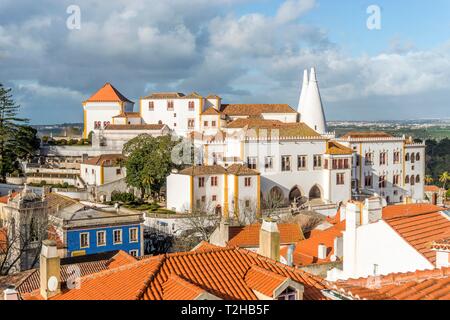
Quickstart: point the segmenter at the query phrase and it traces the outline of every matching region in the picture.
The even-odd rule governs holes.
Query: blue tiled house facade
[[[142,249],[143,247],[143,238],[142,234],[143,232],[141,224],[127,224],[125,225],[116,225],[86,228],[78,228],[66,230],[66,255],[69,256],[85,255],[117,250],[122,250],[134,256],[139,256],[143,255]]]

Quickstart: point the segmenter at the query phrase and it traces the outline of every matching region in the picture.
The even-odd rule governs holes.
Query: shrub
[[[133,193],[123,192],[113,192],[111,195],[111,201],[116,202],[130,203],[135,201],[135,197]]]

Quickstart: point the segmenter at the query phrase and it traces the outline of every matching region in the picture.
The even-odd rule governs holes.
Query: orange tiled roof
[[[0,203],[7,204],[8,202],[9,195],[5,195],[5,196],[0,197]],[[14,198],[21,192],[12,192],[11,195],[12,198]]]
[[[221,107],[221,112],[229,116],[259,116],[264,113],[298,113],[287,104],[223,104]]]
[[[434,250],[450,250],[450,229],[449,232],[449,236],[446,236],[446,237],[432,242],[431,247]]]
[[[119,160],[124,159],[126,158],[121,154],[104,154],[87,160],[82,163],[89,165],[104,166],[116,166],[116,162]]]
[[[358,298],[369,299],[410,300],[450,300],[450,268],[438,269],[405,273],[396,273],[383,276],[367,278],[353,279],[343,281],[339,281],[334,284],[330,284],[342,293]]]
[[[382,214],[384,219],[400,217],[419,215],[428,213],[439,212],[445,209],[435,205],[429,204],[405,204],[401,205],[391,205],[384,208]]]
[[[166,125],[164,124],[110,124],[106,126],[105,130],[159,130],[163,129]]]
[[[384,132],[370,131],[366,131],[368,132],[349,132],[342,136],[342,138],[389,138],[393,137],[392,135]]]
[[[134,103],[128,99],[119,92],[114,86],[107,82],[104,86],[88,99],[84,102],[127,102]]]
[[[431,211],[427,210],[424,212],[418,211],[407,212],[402,216],[385,216],[383,210],[383,219],[403,238],[429,261],[434,265],[436,261],[436,253],[432,250],[431,245],[433,241],[439,240],[447,236],[450,229],[450,219],[438,211]]]
[[[334,252],[334,238],[342,236],[342,233],[345,229],[345,221],[342,221],[325,230],[320,230],[316,229],[311,232],[310,237],[297,243],[293,255],[293,263],[298,266],[303,265],[327,263],[331,261],[330,259]],[[319,244],[324,244],[327,248],[327,254],[326,259],[318,259],[318,248]],[[286,258],[287,256],[287,248],[281,248],[280,254]]]
[[[118,115],[113,117],[114,118],[125,118],[123,117],[132,118],[140,118],[141,116],[139,112],[123,112]]]
[[[443,189],[435,185],[425,185],[424,187],[424,191],[427,192],[439,192]]]
[[[232,175],[241,176],[258,175],[260,174],[257,170],[251,169],[244,165],[240,164],[232,164],[232,165],[226,168],[227,173]]]
[[[278,120],[272,120],[253,118],[246,118],[244,119],[237,119],[228,123],[226,127],[229,128],[243,128],[247,126],[252,128],[256,127],[265,128],[276,128],[284,124],[282,122]]]
[[[202,115],[220,115],[220,112],[216,109],[213,107],[211,107],[207,109],[203,112],[202,111]]]
[[[173,99],[184,98],[185,96],[185,94],[176,92],[160,92],[158,93],[152,93],[152,94],[145,97],[143,98],[146,99]]]
[[[274,290],[278,288],[282,284],[289,279],[289,278],[260,267],[258,266],[252,266],[246,274],[245,279],[246,284],[253,290],[257,291],[269,297],[272,297]]]
[[[223,167],[219,165],[202,165],[200,166],[192,166],[179,171],[179,174],[186,175],[190,175],[195,176],[200,175],[221,174],[225,174],[227,170]]]
[[[304,299],[314,300],[327,299],[320,290],[329,288],[321,278],[310,274],[304,271],[287,266],[244,249],[215,247],[215,249],[162,255],[138,261],[128,265],[82,277],[80,288],[63,292],[51,299],[71,299],[76,300],[99,299],[129,300],[127,299],[162,300],[166,298],[164,288],[167,281],[174,281],[173,274],[196,287],[200,288],[221,299],[234,300],[257,300],[257,297],[246,281],[246,274],[253,267],[259,267],[302,284],[305,288]],[[39,292],[35,291],[31,294],[24,295],[23,299],[40,299]],[[166,289],[173,285],[169,283]]]
[[[242,227],[234,226],[229,226],[229,240],[227,245],[231,247],[259,247],[259,239],[261,224],[253,224]],[[299,241],[305,239],[301,230],[298,224],[280,223],[278,227],[280,235],[280,244],[283,245],[295,243]]]
[[[75,266],[80,272],[81,277],[91,274],[125,265],[136,261],[135,258],[122,251],[120,251],[111,258],[107,259],[103,258],[97,261],[93,261],[76,263],[65,264],[61,265],[61,279],[63,286],[72,273]],[[3,281],[6,284],[14,284],[19,293],[30,293],[38,289],[40,285],[40,268],[29,270],[19,273],[20,279],[15,279],[17,275],[13,278],[11,276],[3,277]],[[128,259],[123,257],[128,255]]]
[[[175,274],[171,274],[166,282],[162,285],[163,295],[164,300],[193,300],[206,291],[199,287],[185,280],[179,276]]]
[[[352,149],[345,146],[337,142],[333,141],[328,141],[327,144],[327,149],[326,154],[335,155],[350,155],[353,153]]]

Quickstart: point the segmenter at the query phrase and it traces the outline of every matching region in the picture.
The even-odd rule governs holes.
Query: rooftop
[[[353,153],[352,149],[345,146],[335,141],[328,141],[327,144],[327,149],[326,154],[335,155],[350,155]]]
[[[251,169],[241,164],[234,164],[226,168],[219,165],[206,165],[194,166],[186,168],[178,172],[178,174],[184,175],[199,176],[203,175],[224,174],[228,174],[240,176],[259,175],[258,171]]]
[[[246,247],[259,247],[259,239],[261,224],[251,224],[253,225],[242,226],[229,226],[229,240],[227,244],[229,246],[234,247],[234,246],[243,248]],[[285,245],[292,244],[304,239],[302,231],[298,224],[294,223],[281,223],[277,225],[280,235],[280,244]]]
[[[153,93],[143,98],[146,99],[173,99],[184,98],[185,96],[185,94],[177,92],[161,92],[157,93]]]
[[[126,157],[121,154],[102,154],[102,155],[89,159],[83,162],[83,164],[108,167],[113,167],[118,166],[117,162],[121,160],[124,160],[125,158]]]
[[[349,132],[343,135],[341,138],[391,138],[394,137],[390,134],[383,132],[371,131],[367,131],[365,132]]]
[[[117,90],[114,86],[107,82],[104,86],[88,99],[84,102],[127,102],[134,103],[128,99]]]
[[[106,126],[105,130],[161,130],[167,125],[163,124],[108,124],[110,125]]]
[[[265,113],[290,113],[295,114],[297,113],[293,108],[286,104],[222,104],[221,108],[221,112],[229,116],[259,116]]]
[[[203,291],[219,298],[229,300],[257,300],[258,298],[252,289],[268,285],[267,276],[262,280],[256,277],[259,272],[270,273],[270,279],[277,281],[283,279],[290,279],[303,285],[305,289],[304,299],[326,299],[320,291],[329,287],[325,281],[319,277],[310,274],[298,269],[292,268],[244,249],[234,248],[221,248],[208,245],[209,249],[200,249],[196,251],[169,254],[152,257],[112,269],[81,277],[81,288],[70,290],[64,289],[61,294],[50,299],[59,300],[84,300],[97,299],[128,300],[139,299],[148,300],[191,299]],[[41,299],[37,290],[30,294],[23,295],[23,299]],[[187,283],[186,291],[175,290]]]
[[[339,281],[334,284],[329,284],[336,288],[339,287],[338,291],[351,297],[369,299],[409,300],[450,300],[450,268],[442,268],[433,270],[419,271],[404,273],[396,273],[383,276],[344,280],[346,281]]]

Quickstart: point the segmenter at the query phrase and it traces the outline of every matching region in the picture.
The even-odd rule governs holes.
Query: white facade
[[[100,186],[106,184],[122,179],[126,177],[126,168],[117,166],[105,166],[99,165],[81,164],[80,171],[80,175],[84,182],[88,185],[96,186]]]

